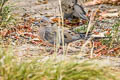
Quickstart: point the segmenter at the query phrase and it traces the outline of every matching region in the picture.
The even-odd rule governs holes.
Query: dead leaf
[[[101,52],[102,50],[108,48],[106,47],[108,46],[104,45],[102,46],[98,49],[94,51],[95,54]]]
[[[7,35],[8,29],[3,29],[5,30],[0,31],[0,35],[4,37]]]

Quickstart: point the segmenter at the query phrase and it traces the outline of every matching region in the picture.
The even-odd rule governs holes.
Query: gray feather
[[[86,15],[86,13],[83,8],[83,7],[77,4],[76,5],[75,3],[74,8],[73,16],[84,19],[85,20],[89,20]]]

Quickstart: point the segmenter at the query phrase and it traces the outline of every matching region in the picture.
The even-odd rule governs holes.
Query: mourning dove
[[[64,18],[70,18],[74,17],[79,18],[85,20],[89,20],[87,16],[86,17],[86,13],[82,5],[78,4],[78,0],[61,0],[61,2],[62,10],[64,14]]]
[[[77,33],[71,30],[65,28],[63,31],[62,28],[58,26],[56,26],[58,25],[54,23],[54,24],[47,19],[45,18],[43,18],[40,22],[39,35],[40,39],[41,39],[50,43],[51,44],[56,44],[56,42],[59,43],[57,42],[58,40],[61,45],[62,43],[62,38],[61,40],[62,36],[62,32],[63,32],[64,42],[65,43],[67,44],[74,41],[82,39],[84,40],[92,37],[94,39],[109,38],[111,37],[107,37],[103,35],[106,33],[101,33],[100,35],[96,35],[89,33],[87,37],[86,38],[86,33]]]
[[[62,29],[55,24],[47,23],[41,23],[39,30],[39,35],[42,40],[47,41],[52,44],[56,44],[57,39],[58,39],[60,44],[62,44],[62,38],[61,40],[62,34],[61,36],[62,32]],[[80,39],[84,39],[85,38],[85,34],[78,34],[68,29],[64,29],[63,36],[64,34],[64,43],[68,43],[67,44],[73,41],[79,40]]]

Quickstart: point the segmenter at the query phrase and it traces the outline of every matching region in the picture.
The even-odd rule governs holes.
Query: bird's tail
[[[112,38],[110,37],[104,36],[91,34],[92,33],[88,33],[87,37],[86,34],[87,33],[79,33],[80,37],[80,39],[90,39],[88,38],[97,39],[103,39]]]

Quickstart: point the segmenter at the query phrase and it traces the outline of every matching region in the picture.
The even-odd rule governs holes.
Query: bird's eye
[[[40,22],[44,22],[42,19]]]
[[[71,6],[68,7],[71,8]]]
[[[70,31],[67,33],[72,33]]]
[[[67,38],[66,34],[65,36],[64,34],[64,38]]]

